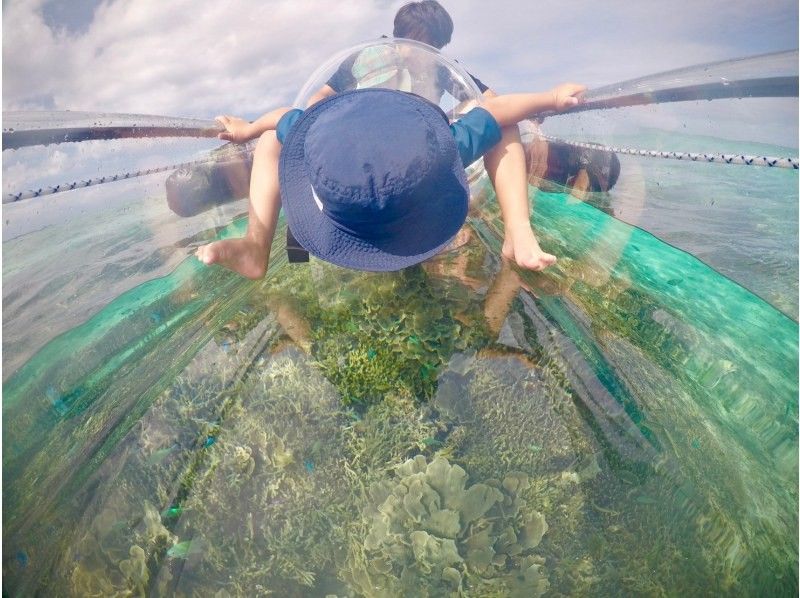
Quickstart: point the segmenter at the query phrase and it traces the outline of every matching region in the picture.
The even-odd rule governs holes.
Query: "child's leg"
[[[556,257],[542,251],[532,229],[530,222],[526,160],[517,125],[502,128],[502,137],[499,143],[484,156],[484,163],[495,189],[505,228],[505,236],[502,252],[504,257],[514,260],[521,267],[533,270],[541,270],[556,262]]]
[[[261,136],[255,149],[250,184],[249,219],[245,237],[238,239],[228,239],[211,243],[197,249],[196,255],[204,264],[219,264],[244,276],[253,279],[262,278],[266,272],[271,244],[273,239],[281,205],[278,172],[278,163],[281,147],[274,131],[268,131]]]

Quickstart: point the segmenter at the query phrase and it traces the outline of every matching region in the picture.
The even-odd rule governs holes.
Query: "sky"
[[[188,0],[3,0],[3,109],[59,109],[157,114],[208,118],[220,113],[253,115],[290,102],[305,81],[333,52],[391,31],[394,13],[403,1],[378,0]],[[452,43],[443,50],[499,92],[535,91],[569,79],[594,87],[684,66],[798,47],[798,6],[796,0],[607,0],[599,3],[582,0],[442,0],[456,24]]]

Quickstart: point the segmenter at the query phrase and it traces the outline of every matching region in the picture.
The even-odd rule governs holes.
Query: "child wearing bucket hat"
[[[314,256],[341,266],[370,271],[398,270],[422,262],[447,246],[462,226],[467,215],[469,192],[464,169],[500,140],[500,128],[548,110],[564,110],[575,105],[584,86],[565,83],[545,93],[514,94],[490,98],[451,125],[439,107],[411,93],[378,88],[349,91],[326,98],[305,111],[286,109],[275,129],[261,135],[253,157],[248,228],[244,238],[221,240],[199,248],[196,256],[206,264],[219,264],[250,278],[261,278],[266,272],[268,256],[281,205],[296,240]]]
[[[556,262],[556,257],[543,251],[539,245],[530,223],[530,206],[528,200],[528,163],[517,123],[501,127],[501,140],[483,156],[486,171],[495,189],[505,229],[502,254],[505,258],[512,259],[521,267],[533,270],[541,270]],[[349,89],[378,86],[413,91],[435,102],[432,96],[448,88],[450,74],[443,69],[425,73],[421,78],[418,67],[414,72],[414,83],[405,57],[401,60],[387,59],[385,49],[372,47],[356,52],[341,62],[335,73],[306,102],[310,106],[325,98]],[[400,7],[394,16],[392,37],[401,39],[414,40],[440,50],[451,41],[454,27],[452,19],[446,9],[436,0],[411,0]],[[222,116],[217,119],[226,129],[219,138],[239,143],[259,137],[263,132],[274,128],[285,110],[280,109],[264,115],[252,123],[230,116]],[[290,261],[305,261],[308,256],[298,257],[295,239],[289,234],[287,238],[287,251]],[[478,89],[484,98],[495,97],[496,93],[472,74],[466,73]],[[471,98],[458,96],[460,102]],[[428,70],[422,65],[422,72]]]

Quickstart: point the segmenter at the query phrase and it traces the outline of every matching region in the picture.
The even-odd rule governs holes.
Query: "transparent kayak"
[[[796,172],[680,163],[667,174],[624,157],[616,189],[579,199],[562,188],[530,189],[534,226],[544,248],[560,258],[543,273],[522,272],[501,259],[502,226],[492,188],[484,176],[472,184],[480,205],[469,217],[460,247],[418,267],[387,275],[352,272],[318,261],[289,263],[283,221],[272,248],[269,273],[263,281],[248,281],[222,268],[202,266],[191,254],[199,244],[244,233],[247,203],[235,185],[250,167],[244,152],[218,149],[215,139],[144,137],[27,146],[4,152],[4,199],[16,191],[128,172],[138,175],[4,204],[3,273],[3,575],[8,595],[346,596],[453,595],[792,595],[797,593],[798,324],[784,262],[730,278],[712,266],[718,252],[730,250],[707,223],[730,226],[743,188],[767,188],[795,208],[764,213],[775,222],[796,220]],[[688,210],[709,246],[658,219],[668,210]],[[169,193],[189,183],[202,204],[179,214]],[[624,222],[634,207],[654,218]],[[696,200],[713,188],[716,206]],[[632,208],[631,188],[646,189]]]

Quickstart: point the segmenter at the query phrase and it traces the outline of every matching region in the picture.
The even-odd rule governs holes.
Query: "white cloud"
[[[209,117],[219,112],[258,111],[290,100],[305,78],[335,50],[380,33],[391,21],[392,11],[355,0],[340,1],[333,10],[329,3],[319,0],[262,2],[257,0],[234,0],[226,3],[177,0],[165,3],[157,0],[122,0],[101,4],[84,34],[53,33],[45,24],[41,14],[41,0],[14,3],[4,9],[4,109],[22,109],[42,104],[42,98],[52,97],[55,109],[178,114]]]
[[[160,114],[208,118],[223,112],[252,117],[267,109],[290,102],[310,74],[337,50],[391,31],[393,15],[403,0],[341,0],[334,4],[321,0],[231,0],[224,2],[189,0],[109,0],[99,5],[90,24],[72,31],[48,29],[42,16],[42,0],[16,0],[3,4],[4,109],[43,108]],[[458,0],[442,0],[456,22],[453,43],[444,51],[500,92],[544,89],[564,80],[584,82],[593,87],[683,66],[797,46],[797,6],[794,0],[759,1],[753,0],[684,0],[677,2],[611,0],[590,4],[582,0]]]
[[[543,0],[536,2],[521,2],[514,0],[496,0],[492,2],[454,2],[451,10],[457,27],[451,51],[476,71],[481,64],[489,65],[489,74],[482,67],[479,74],[506,92],[519,90],[520,84],[549,86],[566,79],[598,86],[684,66],[797,47],[797,4],[793,1],[757,2],[753,0],[712,0],[671,2],[612,0],[591,4],[581,0]]]

